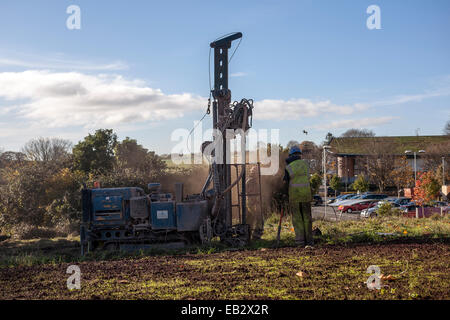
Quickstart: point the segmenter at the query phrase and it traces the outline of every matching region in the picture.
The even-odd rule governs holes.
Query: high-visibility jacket
[[[299,159],[292,162],[287,165],[286,169],[289,175],[289,202],[308,202],[312,201],[311,191],[310,187],[309,178],[309,169],[308,164],[304,161]]]

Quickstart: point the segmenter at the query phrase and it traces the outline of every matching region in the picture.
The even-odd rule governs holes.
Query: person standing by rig
[[[301,149],[297,146],[290,147],[289,156],[286,160],[286,165],[284,181],[288,183],[289,193],[289,204],[292,214],[292,220],[295,232],[295,241],[298,246],[313,246],[312,222],[311,205],[312,198],[309,180],[309,166],[305,161],[301,159]]]

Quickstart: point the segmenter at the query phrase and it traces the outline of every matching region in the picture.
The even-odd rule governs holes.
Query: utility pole
[[[414,173],[415,183],[416,185],[417,177],[417,152],[412,152],[411,150],[407,150],[406,149],[405,154],[408,154],[413,153],[414,157]],[[427,151],[423,150],[419,150],[418,153],[424,153]]]
[[[326,166],[326,151],[331,147],[326,145],[324,146],[323,147],[323,157],[322,161],[323,173],[324,194],[324,200],[325,206],[324,217],[326,217],[327,212],[327,185]]]

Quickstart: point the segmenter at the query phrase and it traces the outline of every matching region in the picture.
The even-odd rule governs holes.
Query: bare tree
[[[302,159],[306,160],[309,164],[310,172],[312,174],[317,173],[321,173],[322,171],[322,154],[321,150],[314,142],[310,141],[303,141],[299,146],[302,151]]]
[[[287,147],[289,149],[294,146],[300,146],[300,143],[298,141],[292,140],[288,142]]]
[[[448,157],[450,148],[450,139],[449,141],[445,141],[438,144],[434,144],[427,147],[425,154],[421,156],[424,160],[424,169],[428,171],[436,171],[439,167],[442,171],[442,158],[444,158],[444,162],[448,161]],[[445,167],[446,171],[449,169]]]
[[[412,169],[407,160],[406,156],[395,158],[394,163],[394,169],[391,174],[392,174],[392,181],[395,185],[397,189],[398,196],[399,196],[402,188],[410,187],[414,185],[414,173]]]
[[[392,173],[395,167],[395,155],[392,154],[393,147],[391,143],[376,141],[373,139],[369,139],[364,147],[368,158],[366,164],[370,179],[374,183],[378,186],[380,192],[384,191],[386,186],[393,183],[392,178]]]
[[[26,143],[22,150],[22,151],[26,156],[28,160],[35,161],[47,162],[52,161],[57,161],[65,159],[69,153],[72,147],[72,143],[67,140],[56,138],[41,138],[33,139]]]
[[[446,135],[450,135],[450,120],[448,121],[447,122],[444,129],[444,134]]]
[[[341,135],[341,137],[374,137],[375,135],[375,133],[373,131],[365,129],[354,129],[354,128],[348,130]]]

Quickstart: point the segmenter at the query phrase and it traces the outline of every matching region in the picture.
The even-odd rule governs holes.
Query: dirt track
[[[266,249],[255,251],[230,251],[213,254],[191,254],[176,256],[158,256],[132,260],[89,262],[78,263],[81,269],[81,290],[68,290],[66,286],[68,264],[10,268],[0,269],[0,299],[409,299],[413,298],[426,299],[449,299],[450,277],[448,273],[450,263],[449,254],[450,244],[409,244],[371,245],[348,247],[322,247],[310,250],[296,248]],[[366,280],[370,276],[366,271],[369,265],[378,265],[385,276],[391,275],[391,281],[383,281],[381,290],[369,290],[366,285]]]

